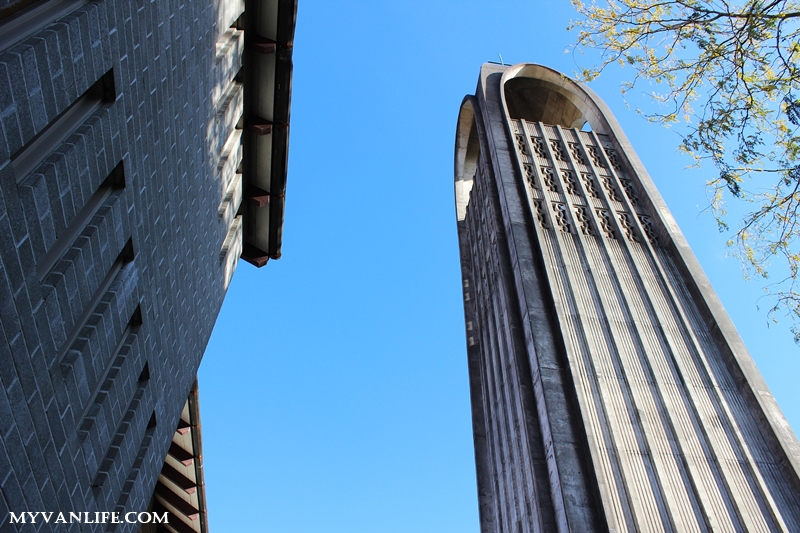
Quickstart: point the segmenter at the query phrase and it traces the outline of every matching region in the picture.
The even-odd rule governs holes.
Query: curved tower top
[[[800,531],[800,446],[654,184],[607,106],[586,86],[542,65],[483,65],[476,93],[462,101],[457,128],[455,154],[456,209],[461,257],[481,523],[482,532],[617,532]]]

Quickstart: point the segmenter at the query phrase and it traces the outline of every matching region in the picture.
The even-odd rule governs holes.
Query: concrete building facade
[[[207,531],[203,500],[195,378],[207,341],[240,256],[259,267],[280,254],[287,161],[292,46],[297,0],[39,0],[0,0],[0,495],[0,531],[138,531],[137,524],[11,524],[9,512],[122,512],[166,509],[179,519],[160,529],[179,533]]]
[[[657,190],[610,111],[589,88],[541,65],[483,65],[475,95],[464,98],[458,119],[455,156],[456,209],[461,259],[481,527],[484,533],[583,532],[800,532],[800,446]]]

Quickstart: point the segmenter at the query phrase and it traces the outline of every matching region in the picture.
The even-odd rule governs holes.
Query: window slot
[[[6,5],[0,8],[0,22],[4,21],[7,19],[11,18],[20,13],[27,10],[32,9],[40,3],[38,0],[6,0]],[[1,24],[0,28],[5,29]]]
[[[79,435],[84,438],[95,421],[94,418],[105,400],[105,395],[110,390],[111,384],[106,384],[112,369],[123,367],[124,356],[118,354],[129,339],[129,335],[136,335],[142,322],[141,307],[137,306],[120,338],[114,350],[106,368],[102,375],[98,380],[92,393],[84,409],[79,418],[77,418],[79,431]],[[146,379],[149,379],[149,369],[146,362],[142,375],[146,375]],[[99,396],[102,391],[104,396]]]
[[[134,487],[134,483],[137,478],[150,448],[157,423],[155,409],[151,415],[143,438],[139,448],[139,451],[133,463],[128,476],[125,482],[122,486],[122,491],[116,505],[116,510],[121,510],[126,508],[126,504]],[[168,529],[162,528],[158,528],[162,531],[169,531]]]
[[[73,133],[105,102],[112,102],[115,98],[112,70],[109,70],[79,98],[24,146],[11,157],[12,166],[18,183],[37,167],[41,162],[55,150]]]
[[[145,379],[140,379],[134,398],[132,399],[122,423],[113,437],[111,444],[94,478],[92,486],[95,497],[99,495],[119,454],[121,445],[133,426],[132,421],[144,394],[150,376]],[[157,423],[155,411],[153,411],[145,429],[140,446],[139,451],[130,468],[128,479],[135,479],[149,448]]]
[[[123,268],[133,260],[134,256],[132,241],[129,240],[103,280],[82,314],[78,319],[72,329],[68,337],[65,341],[56,359],[61,364],[65,371],[69,369],[74,361],[66,361],[66,355],[102,299]]]
[[[86,0],[44,0],[14,14],[0,24],[0,51],[3,51],[70,12],[86,3]]]
[[[61,257],[67,252],[74,242],[87,226],[98,210],[112,193],[125,187],[123,162],[121,160],[83,207],[76,215],[64,232],[51,247],[45,255],[37,264],[37,273],[41,282],[46,279]]]

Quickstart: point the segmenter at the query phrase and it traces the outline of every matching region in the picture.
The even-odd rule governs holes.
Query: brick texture
[[[0,531],[106,531],[111,526],[10,525],[9,511],[145,511],[164,458],[222,302],[233,263],[220,260],[220,251],[234,217],[219,215],[227,190],[220,177],[221,151],[241,115],[241,91],[233,83],[243,48],[242,31],[228,29],[244,9],[241,1],[216,2],[99,0],[82,6],[0,52]],[[58,117],[110,70],[116,95],[108,98],[26,175],[16,175],[14,160],[44,131],[58,123]],[[121,161],[124,169],[124,188],[116,188],[87,217],[86,204]],[[45,275],[36,270],[44,257],[66,241],[68,245]],[[114,531],[135,532],[139,526],[120,524]]]

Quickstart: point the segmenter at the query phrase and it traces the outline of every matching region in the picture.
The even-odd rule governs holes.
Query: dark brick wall
[[[11,526],[7,511],[94,511],[145,510],[225,293],[219,253],[227,228],[216,212],[222,195],[207,134],[214,127],[213,77],[219,6],[211,2],[178,0],[104,0],[88,3],[0,53],[0,494],[0,531],[102,531],[102,526]],[[111,70],[116,97],[96,110],[31,173],[16,176],[12,159],[89,88]],[[125,186],[110,193],[42,280],[36,264],[81,221],[80,211],[121,161]],[[115,531],[135,531],[139,526],[120,525]]]

